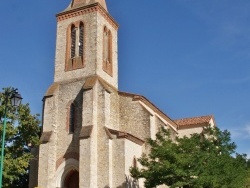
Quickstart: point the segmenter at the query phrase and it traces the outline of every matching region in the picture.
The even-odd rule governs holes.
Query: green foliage
[[[7,188],[16,187],[16,188],[21,187],[28,187],[28,178],[29,162],[32,157],[29,146],[34,146],[38,145],[39,139],[39,133],[40,131],[39,126],[40,122],[38,118],[38,114],[32,115],[28,104],[22,104],[16,109],[12,107],[9,100],[7,102],[7,109],[6,118],[7,116],[5,147],[4,169],[3,174],[3,187]],[[2,131],[4,119],[4,113],[6,105],[4,102],[4,93],[13,88],[4,89],[4,92],[0,94],[0,101],[2,102],[0,106],[0,139],[2,136]]]
[[[151,146],[151,150],[148,155],[144,154],[141,158],[137,159],[143,168],[131,168],[129,173],[136,179],[145,178],[145,188],[152,188],[163,184],[167,185],[171,188],[181,187],[186,188],[240,188],[246,185],[247,172],[246,163],[246,155],[240,155],[235,153],[236,145],[231,140],[229,131],[221,131],[217,128],[212,128],[204,128],[203,134],[194,134],[189,137],[177,138],[173,141],[168,130],[162,129],[156,136],[156,140],[149,139],[147,143]],[[233,153],[237,156],[232,157]]]

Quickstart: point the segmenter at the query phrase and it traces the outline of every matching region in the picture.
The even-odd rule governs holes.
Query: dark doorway
[[[67,188],[79,188],[79,172],[76,170],[71,170],[66,177],[64,183],[64,187]]]

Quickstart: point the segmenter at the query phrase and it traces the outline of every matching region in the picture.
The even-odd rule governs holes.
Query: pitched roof
[[[91,7],[91,6],[99,4],[105,11],[109,11],[107,9],[106,1],[104,0],[71,0],[71,1],[69,5],[63,12],[76,9],[78,8],[87,7]]]
[[[214,123],[215,122],[214,119],[213,115],[208,115],[206,116],[201,116],[189,118],[186,118],[174,120],[177,125],[178,125],[178,129],[189,128],[203,126],[209,125],[209,124],[212,119]]]

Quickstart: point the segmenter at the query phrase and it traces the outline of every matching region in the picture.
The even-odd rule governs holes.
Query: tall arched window
[[[103,56],[104,62],[108,62],[109,60],[109,54],[108,56],[109,52],[109,41],[108,30],[105,26],[104,31],[103,43],[104,47],[103,45],[104,51],[104,58]]]
[[[75,57],[76,43],[76,29],[75,25],[72,25],[71,28],[71,58],[74,58]]]
[[[67,31],[66,49],[65,64],[65,71],[70,71],[82,68],[84,67],[84,39],[85,35],[84,30],[84,24],[82,21],[78,21],[73,23],[72,23],[68,26]]]
[[[109,31],[105,25],[103,33],[103,70],[107,73],[112,76],[112,35],[110,29]]]
[[[84,26],[82,22],[80,22],[79,31],[79,56],[82,57],[83,57],[84,45]]]
[[[75,105],[73,103],[70,105],[69,116],[69,133],[74,133],[75,129],[75,119],[76,121],[75,116]]]

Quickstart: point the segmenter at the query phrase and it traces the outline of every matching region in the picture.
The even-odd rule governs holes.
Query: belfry
[[[54,82],[48,89],[43,99],[43,122],[39,148],[33,153],[37,153],[37,160],[31,161],[30,178],[30,188],[38,187],[43,188],[130,188],[143,187],[143,181],[135,181],[130,176],[129,167],[138,165],[136,159],[148,150],[145,140],[150,137],[154,139],[156,133],[161,126],[171,130],[173,137],[202,131],[202,127],[214,123],[213,116],[205,116],[174,121],[147,99],[141,95],[118,91],[118,58],[117,37],[118,25],[109,13],[105,0],[72,0],[69,6],[63,11],[57,14],[57,30],[55,64]]]

